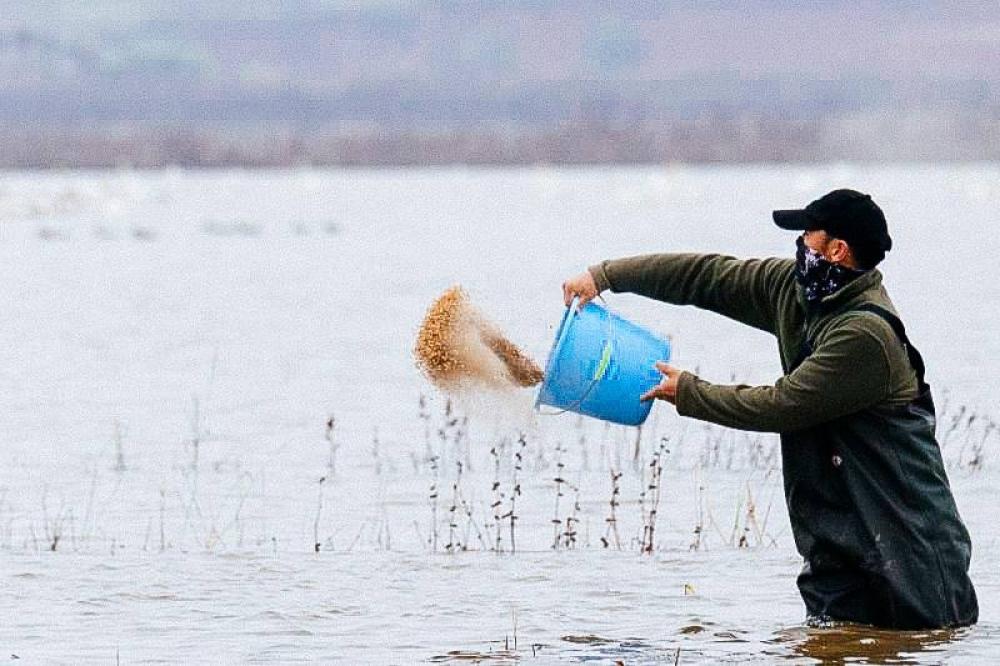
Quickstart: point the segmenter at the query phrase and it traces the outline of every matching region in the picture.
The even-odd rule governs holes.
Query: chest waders
[[[806,560],[797,583],[811,620],[849,621],[896,629],[921,629],[964,625],[976,622],[978,615],[976,594],[967,573],[971,550],[970,538],[955,505],[935,435],[935,410],[929,386],[925,383],[924,364],[919,352],[910,344],[901,321],[890,312],[869,302],[851,309],[874,314],[889,323],[906,350],[918,380],[918,397],[901,407],[876,406],[811,428],[781,435],[785,495],[797,550]],[[794,369],[813,351],[806,338]]]

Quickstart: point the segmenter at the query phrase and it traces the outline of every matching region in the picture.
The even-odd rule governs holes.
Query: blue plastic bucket
[[[652,401],[640,402],[639,397],[662,380],[662,374],[654,368],[655,361],[669,361],[671,343],[594,303],[589,303],[578,311],[575,300],[564,314],[546,365],[545,376],[536,401],[536,408],[542,404],[620,424],[639,425],[645,421],[652,407]]]

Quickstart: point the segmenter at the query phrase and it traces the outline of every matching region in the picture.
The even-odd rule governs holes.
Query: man
[[[935,412],[921,357],[909,341],[875,267],[892,247],[883,213],[870,196],[851,190],[836,190],[809,204],[805,209],[774,211],[773,218],[778,227],[801,232],[795,260],[777,258],[742,260],[720,255],[660,254],[605,261],[563,284],[566,303],[578,295],[584,304],[605,289],[638,294],[677,305],[695,305],[776,335],[784,374],[773,386],[717,385],[659,362],[664,380],[640,399],[662,399],[675,404],[679,414],[735,428],[780,433],[785,495],[796,547],[806,561],[797,582],[811,622],[850,621],[898,629],[920,629],[971,624],[978,620],[977,598],[967,573],[972,545],[956,508],[934,434]]]

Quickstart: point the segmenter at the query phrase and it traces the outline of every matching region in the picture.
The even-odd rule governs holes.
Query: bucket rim
[[[571,303],[564,312],[558,329],[548,356],[546,361],[546,365],[542,383],[536,396],[535,405],[536,409],[540,408],[542,395],[548,387],[554,364],[559,352],[563,345],[568,334],[569,328],[572,323],[572,315],[576,313],[580,298],[575,296]]]
[[[564,313],[552,347],[546,362],[545,374],[535,399],[535,409],[540,409],[542,396],[549,387],[549,382],[553,374],[554,364],[559,355],[567,337],[573,321],[589,308],[603,312],[608,319],[610,325],[613,314],[609,309],[597,303],[589,302],[582,307],[578,307],[580,298],[576,296]],[[600,377],[596,377],[591,385],[577,401],[583,401]],[[606,345],[610,342],[606,340]],[[606,349],[603,353],[607,353]]]

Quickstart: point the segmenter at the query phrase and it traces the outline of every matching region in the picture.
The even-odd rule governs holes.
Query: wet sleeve
[[[669,253],[645,255],[601,262],[589,269],[600,290],[609,289],[614,292],[629,292],[677,305],[690,305],[709,310],[762,330],[775,333],[780,290],[790,279],[794,260],[775,258],[745,260],[718,254]]]
[[[872,406],[887,399],[890,392],[889,361],[882,341],[857,321],[845,325],[832,332],[796,370],[778,380],[773,386],[720,385],[710,383],[686,372],[680,376],[676,404],[678,414],[738,429],[771,432],[790,432],[811,427]]]

